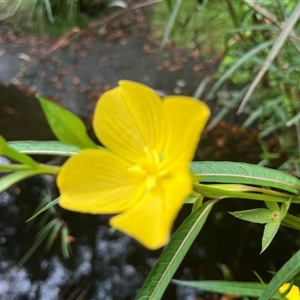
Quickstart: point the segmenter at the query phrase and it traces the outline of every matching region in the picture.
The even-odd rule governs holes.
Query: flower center
[[[166,167],[162,157],[154,150],[150,150],[147,148],[145,148],[146,157],[138,164],[131,168],[130,167],[130,171],[136,172],[140,174],[145,177],[147,190],[148,189],[149,190],[157,186],[158,181],[163,178],[168,176],[168,171]]]

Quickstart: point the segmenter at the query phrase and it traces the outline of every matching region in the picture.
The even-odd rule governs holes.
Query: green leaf
[[[282,220],[286,215],[289,209],[291,202],[291,198],[290,200],[285,202],[281,205],[280,212],[280,220]]]
[[[69,111],[55,104],[39,95],[37,95],[38,100],[39,100],[46,117],[51,128],[56,137],[62,142],[66,144],[74,145],[82,149],[85,148],[96,148],[97,146],[88,136],[83,122],[75,115]]]
[[[20,152],[29,154],[40,155],[49,155],[70,156],[76,154],[81,150],[76,146],[71,145],[67,145],[58,141],[14,141],[12,142],[8,142],[9,146],[15,149]]]
[[[190,168],[193,173],[198,176],[202,176],[201,182],[227,183],[244,184],[255,185],[280,189],[298,195],[300,190],[300,180],[289,174],[284,172],[246,163],[230,162],[213,162],[207,161],[205,162],[192,162]]]
[[[11,186],[19,181],[23,180],[24,179],[37,174],[36,170],[32,169],[30,170],[24,170],[15,172],[5,176],[0,179],[0,193],[4,191]]]
[[[193,206],[192,211],[192,212],[196,210],[202,205],[203,205],[203,203],[204,197],[200,194],[198,194]]]
[[[267,206],[270,211],[279,211],[280,209],[280,208],[277,202],[267,201],[265,201],[266,206]]]
[[[271,220],[272,216],[272,212],[270,210],[262,208],[257,208],[259,209],[253,209],[241,211],[232,212],[228,212],[235,217],[243,220],[255,223],[263,224],[267,223]]]
[[[262,300],[271,299],[272,297],[279,289],[284,283],[286,283],[300,272],[300,250],[289,259],[275,275],[267,286],[265,290],[260,296],[258,300]]]
[[[38,166],[38,163],[36,162],[30,157],[25,154],[19,152],[13,148],[9,146],[4,138],[0,135],[0,155],[6,156],[7,157],[13,160],[15,160],[23,164],[30,166],[34,168]]]
[[[271,219],[265,226],[265,227],[262,240],[262,249],[261,253],[266,250],[267,246],[268,247],[275,236],[280,226],[283,219],[285,218],[291,202],[290,200],[285,202],[281,205],[281,206],[280,210],[271,212]]]
[[[265,285],[258,283],[243,282],[225,281],[191,281],[175,280],[171,281],[176,284],[190,287],[200,289],[201,291],[205,291],[223,294],[231,294],[240,296],[255,297],[259,297],[265,289]],[[280,299],[280,294],[278,292],[272,299]]]
[[[292,228],[296,230],[300,230],[300,218],[297,217],[290,214],[286,214],[285,218],[281,221],[281,224],[287,227]]]
[[[280,226],[281,221],[279,220],[275,220],[277,221],[271,221],[266,224],[265,227],[262,239],[262,249],[260,253],[264,252],[270,244],[273,239],[275,236]]]
[[[148,276],[136,298],[137,300],[156,299],[160,299],[175,272],[204,224],[209,213],[213,206],[218,200],[212,200],[206,202],[196,210],[184,221],[171,238],[171,239]]]

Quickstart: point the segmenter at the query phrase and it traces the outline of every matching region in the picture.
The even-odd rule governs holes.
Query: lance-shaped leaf
[[[266,224],[267,223],[271,220],[272,216],[272,212],[270,210],[262,208],[258,208],[258,209],[245,210],[243,211],[229,212],[229,213],[237,218],[241,219],[245,221],[262,224]]]
[[[280,226],[282,221],[285,217],[289,208],[290,204],[290,200],[282,204],[280,210],[273,210],[271,215],[271,219],[265,226],[265,227],[262,240],[262,248],[261,253],[266,250],[275,236]]]
[[[270,244],[273,239],[275,236],[280,226],[281,221],[279,220],[274,220],[276,221],[271,221],[266,224],[264,230],[262,240],[262,249],[260,253],[264,252]]]
[[[206,280],[200,281],[191,281],[175,280],[171,281],[176,284],[190,287],[200,289],[201,291],[205,291],[223,294],[230,294],[247,297],[258,297],[262,294],[265,289],[265,285],[261,283],[247,282],[223,281],[210,281]],[[280,294],[277,292],[272,299],[280,299]]]
[[[14,141],[12,142],[8,142],[8,145],[18,151],[22,153],[37,155],[51,155],[66,156],[70,156],[78,153],[81,149],[76,146],[70,145],[68,145],[58,141]]]
[[[266,188],[277,188],[298,195],[300,191],[300,180],[289,174],[284,172],[246,163],[232,162],[219,162],[208,161],[204,162],[192,162],[190,168],[193,173],[197,176],[202,176],[201,183],[207,182],[220,183],[224,183],[245,184],[262,186]]]
[[[69,111],[55,104],[39,95],[37,95],[38,100],[39,100],[46,117],[51,128],[56,137],[62,142],[66,144],[74,145],[82,149],[85,148],[96,148],[97,146],[88,136],[83,122],[75,115]]]
[[[32,159],[32,158],[27,155],[23,153],[21,153],[16,150],[8,145],[5,139],[0,135],[0,155],[2,155],[26,165],[30,166],[34,168],[38,167],[39,164]]]
[[[279,211],[280,209],[280,208],[277,202],[267,201],[265,201],[265,203],[267,207],[270,211]]]

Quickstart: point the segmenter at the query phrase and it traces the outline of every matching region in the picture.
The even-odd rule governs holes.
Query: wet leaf
[[[264,252],[270,244],[275,236],[280,226],[281,222],[281,220],[277,220],[275,221],[271,221],[266,224],[265,227],[262,240],[262,249],[260,253]]]
[[[243,210],[245,211],[228,212],[232,215],[237,218],[247,221],[255,223],[264,224],[268,223],[271,219],[272,217],[272,213],[270,210],[262,208],[257,208],[259,209]]]

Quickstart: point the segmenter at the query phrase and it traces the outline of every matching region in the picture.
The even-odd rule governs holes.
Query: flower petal
[[[300,295],[299,288],[297,286],[293,285],[290,290],[288,294],[285,297],[285,299],[292,300],[296,300],[300,299]],[[288,283],[286,283],[280,287],[279,290],[280,293],[283,294],[290,288],[290,284]]]
[[[79,212],[96,214],[101,213],[117,213],[125,210],[140,197],[144,190],[144,184],[139,177],[132,172],[127,172],[131,166],[128,162],[110,152],[105,150],[85,149],[78,154],[70,158],[62,167],[57,179],[57,183],[60,190],[61,195],[59,203],[63,208]]]
[[[203,102],[190,97],[180,96],[171,96],[164,98],[163,102],[169,133],[169,141],[166,153],[166,160],[179,160],[188,161],[192,160],[203,130],[210,115],[210,111],[207,105]]]
[[[95,132],[100,141],[109,149],[126,159],[137,163],[145,157],[145,147],[151,150],[156,150],[159,154],[162,149],[165,136],[165,126],[161,98],[151,89],[141,84],[128,81],[119,81],[120,86],[103,94],[96,106],[93,124]]]
[[[184,169],[178,170],[176,177],[166,178],[161,181],[158,187],[147,193],[138,203],[122,213],[112,218],[110,221],[111,226],[129,235],[137,240],[149,249],[157,249],[165,245],[168,241],[173,223],[179,211],[183,204],[185,198],[189,195],[192,181],[188,169],[187,165]]]

